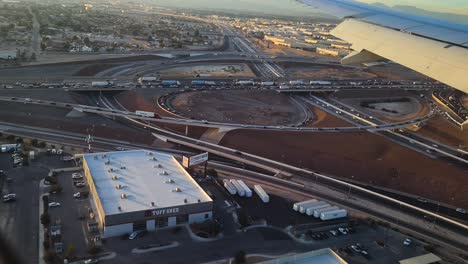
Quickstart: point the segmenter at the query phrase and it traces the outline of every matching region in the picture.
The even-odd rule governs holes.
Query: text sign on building
[[[193,166],[203,163],[207,161],[208,161],[208,152],[206,152],[204,153],[190,157],[188,157],[184,156],[183,159],[183,163],[182,161],[183,166],[187,168]]]
[[[145,211],[145,217],[157,216],[161,216],[170,214],[179,213],[179,208],[175,207],[177,208],[171,208],[155,210],[149,210]]]

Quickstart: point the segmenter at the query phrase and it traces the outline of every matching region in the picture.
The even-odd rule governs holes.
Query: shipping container
[[[254,190],[256,193],[264,203],[268,203],[270,201],[270,197],[269,196],[263,189],[260,185],[254,185]]]
[[[309,200],[303,201],[302,202],[298,202],[293,205],[293,210],[295,211],[299,211],[299,207],[304,204],[316,202],[319,200],[313,199]]]
[[[136,112],[135,110],[135,114],[139,116],[147,117],[151,117],[154,118],[155,116],[156,115],[152,112],[143,111],[137,110]]]
[[[237,192],[237,191],[234,185],[230,182],[228,180],[224,179],[223,181],[223,185],[226,189],[231,195],[235,195]]]
[[[314,210],[323,208],[330,207],[330,204],[326,203],[324,204],[308,207],[305,212],[308,216],[313,216],[314,212]]]
[[[240,185],[238,181],[234,179],[230,179],[231,184],[235,187],[236,190],[238,195],[242,197],[243,196],[245,196],[245,189]]]
[[[331,206],[327,207],[318,209],[315,209],[314,212],[313,216],[316,218],[319,218],[321,213],[323,212],[335,210],[339,209],[341,209],[336,206]]]
[[[320,205],[326,204],[326,202],[322,201],[318,201],[314,203],[305,204],[300,206],[299,208],[299,212],[304,214],[305,213],[306,213],[307,208],[315,206],[319,206]]]
[[[242,180],[238,180],[239,185],[245,190],[245,196],[248,197],[252,197],[252,191]]]
[[[310,85],[331,85],[331,82],[327,81],[323,81],[317,80],[319,81],[310,81]]]
[[[324,221],[326,220],[330,220],[335,219],[342,218],[347,216],[347,210],[343,209],[339,209],[337,210],[322,212],[320,215],[320,219]]]

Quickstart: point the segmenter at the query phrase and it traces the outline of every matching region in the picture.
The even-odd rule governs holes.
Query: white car
[[[50,202],[49,205],[49,207],[56,207],[60,206],[60,203],[56,202]]]
[[[408,238],[404,240],[403,245],[408,246],[410,246],[412,244],[412,240]]]
[[[73,175],[72,173],[72,179],[81,179],[84,177],[82,175],[78,173],[74,173]]]
[[[80,198],[81,197],[81,193],[79,192],[76,193],[72,196],[75,198]]]
[[[467,212],[467,211],[461,208],[456,208],[456,211],[459,213],[466,214]]]
[[[338,228],[339,232],[344,235],[347,235],[347,231],[343,228],[339,227],[341,228]]]
[[[12,193],[8,194],[7,194],[2,197],[5,199],[15,199],[16,198],[16,194]]]
[[[85,182],[78,182],[74,185],[77,187],[82,187],[86,186]]]

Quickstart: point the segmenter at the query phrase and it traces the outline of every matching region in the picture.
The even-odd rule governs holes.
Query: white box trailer
[[[245,189],[240,185],[238,181],[234,179],[230,179],[230,183],[234,186],[236,190],[238,195],[242,197],[245,196]]]
[[[252,190],[241,180],[237,180],[239,184],[245,191],[245,196],[248,197],[252,197]]]
[[[321,213],[323,212],[336,210],[340,209],[339,207],[335,206],[331,206],[327,207],[318,209],[315,209],[314,212],[313,216],[316,218],[319,218]]]
[[[314,210],[328,207],[331,205],[327,203],[323,204],[314,206],[308,207],[305,212],[308,216],[313,216],[314,212]]]
[[[225,179],[223,179],[223,185],[226,189],[231,195],[235,195],[237,192],[237,190],[236,189],[232,183]]]
[[[320,215],[320,219],[324,221],[326,220],[330,220],[335,219],[342,218],[347,216],[347,210],[343,209],[339,209],[337,210],[322,212]]]
[[[304,204],[317,202],[319,200],[313,199],[309,200],[308,200],[300,202],[294,203],[293,208],[294,211],[299,211],[300,206]]]
[[[307,208],[313,207],[325,204],[327,203],[323,201],[318,201],[314,203],[304,204],[306,205],[301,205],[299,208],[299,212],[303,214],[306,213]]]
[[[5,145],[1,145],[1,152],[6,152],[13,151],[17,149],[17,144],[3,144]]]
[[[269,203],[270,199],[269,195],[268,195],[260,185],[254,185],[254,190],[256,193],[264,203]]]

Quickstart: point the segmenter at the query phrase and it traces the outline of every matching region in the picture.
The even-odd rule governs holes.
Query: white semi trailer
[[[323,212],[336,210],[339,209],[337,206],[331,206],[327,207],[318,209],[315,209],[314,212],[313,216],[316,218],[319,218],[321,213]]]
[[[245,189],[240,185],[238,181],[234,179],[230,179],[230,183],[234,186],[236,190],[238,195],[242,197],[245,196]]]
[[[304,214],[308,208],[322,205],[327,204],[326,202],[322,201],[317,201],[317,202],[309,204],[307,204],[300,206],[299,211],[300,213]]]
[[[299,211],[300,206],[304,204],[317,202],[319,200],[313,199],[309,200],[303,201],[302,202],[298,202],[293,205],[293,210],[295,211]]]
[[[313,216],[314,212],[314,210],[323,208],[330,207],[330,204],[326,203],[324,204],[308,207],[305,212],[308,216]]]
[[[237,190],[232,183],[225,179],[223,181],[223,185],[230,194],[233,195],[237,194]]]
[[[320,215],[320,219],[324,221],[329,220],[342,218],[347,216],[347,210],[343,209],[339,209],[337,210],[322,212]]]
[[[252,190],[241,180],[237,180],[239,184],[245,191],[245,196],[248,197],[252,197]]]
[[[270,199],[269,195],[268,195],[260,185],[254,185],[254,190],[256,193],[260,198],[263,202],[264,203],[269,203]]]

